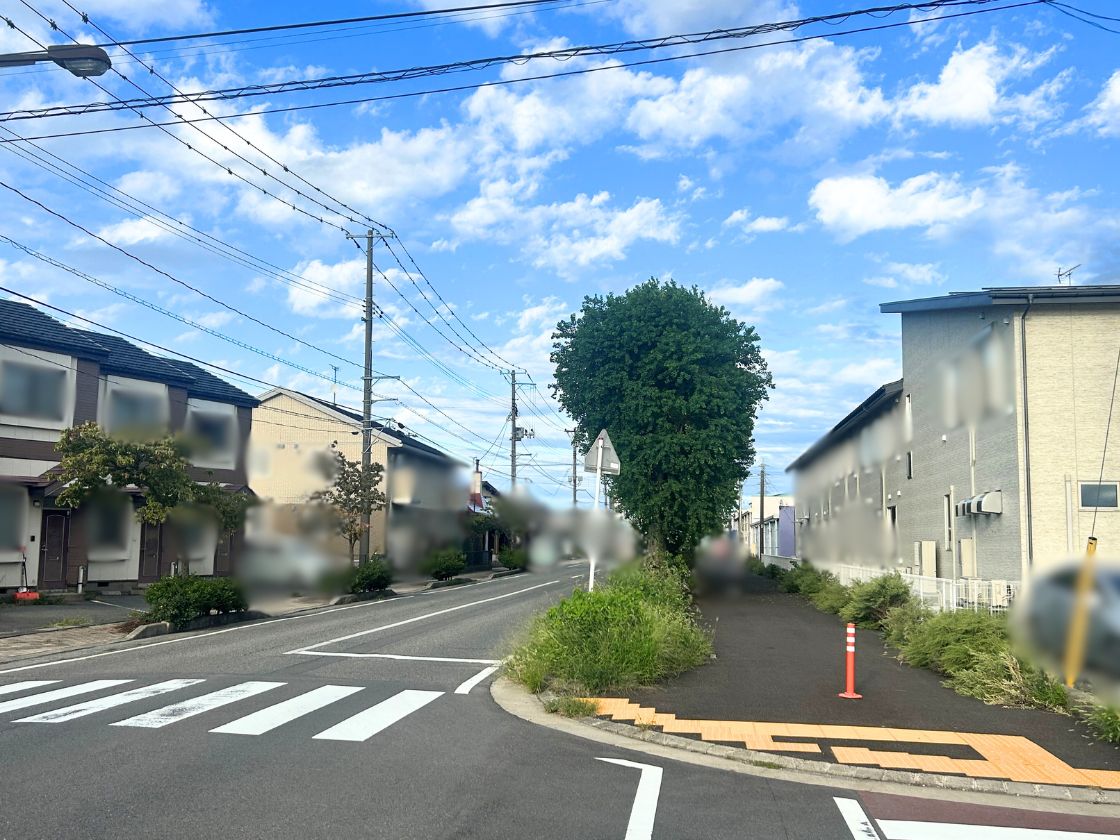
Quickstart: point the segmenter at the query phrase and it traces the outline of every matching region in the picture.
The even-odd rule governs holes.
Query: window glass
[[[233,437],[232,418],[227,415],[216,414],[204,412],[191,412],[190,429],[191,434],[199,440],[205,453],[228,453],[232,447]]]
[[[68,371],[61,369],[49,368],[5,360],[0,366],[0,413],[23,418],[62,421],[64,417],[64,398]]]
[[[19,549],[22,544],[22,533],[24,521],[26,504],[26,494],[22,489],[10,488],[0,488],[0,550],[12,550]]]
[[[1118,508],[1118,487],[1115,482],[1099,484],[1094,483],[1088,484],[1082,484],[1080,488],[1081,498],[1081,507],[1086,508],[1100,507],[1105,508]]]
[[[129,507],[121,504],[103,504],[89,506],[88,526],[90,546],[95,549],[127,549],[129,533]]]
[[[137,430],[146,430],[157,429],[163,425],[163,398],[158,394],[114,389],[110,391],[108,424],[110,431]]]

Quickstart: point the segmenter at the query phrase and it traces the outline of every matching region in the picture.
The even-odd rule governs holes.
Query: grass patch
[[[544,704],[545,712],[559,714],[565,717],[574,718],[588,717],[596,714],[598,708],[596,702],[583,698],[568,696],[560,696],[547,700]]]
[[[88,616],[75,616],[65,618],[49,623],[46,627],[53,628],[60,628],[81,627],[90,625],[92,621]]]
[[[572,694],[596,694],[648,685],[702,664],[711,654],[711,638],[698,626],[683,574],[667,562],[649,561],[619,570],[593,592],[577,590],[531,622],[520,645],[515,648],[506,665],[508,675],[535,693],[560,686]]]
[[[1083,712],[1083,718],[1096,739],[1108,743],[1120,744],[1120,710],[1112,707],[1100,706],[1095,706]]]

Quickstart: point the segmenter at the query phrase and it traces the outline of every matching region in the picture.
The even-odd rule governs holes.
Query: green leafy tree
[[[327,488],[313,493],[311,499],[328,507],[336,531],[348,542],[351,562],[354,560],[355,548],[363,533],[362,516],[383,508],[387,498],[378,488],[382,478],[383,468],[381,464],[371,464],[369,471],[363,471],[361,463],[350,460],[339,450],[336,442],[332,443],[330,452],[321,466],[331,483]]]
[[[773,386],[753,327],[736,321],[725,308],[709,303],[700,290],[652,279],[620,295],[586,297],[580,312],[557,324],[551,358],[556,367],[554,393],[565,410],[577,421],[577,442],[587,448],[602,427],[608,430],[622,461],[621,476],[605,478],[619,507],[656,547],[674,554],[692,550],[704,536],[717,531],[736,506],[740,486],[754,460],[753,430],[757,411]]]

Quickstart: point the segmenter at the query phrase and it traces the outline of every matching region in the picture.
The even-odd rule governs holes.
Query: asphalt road
[[[552,574],[519,576],[388,601],[363,603],[261,623],[84,651],[0,667],[0,777],[3,781],[0,838],[225,838],[393,838],[582,839],[847,838],[853,836],[851,808],[846,816],[834,798],[854,795],[822,787],[774,781],[670,761],[590,742],[513,718],[493,703],[487,690],[490,669],[524,619],[569,591],[584,567],[567,567]],[[894,802],[892,815],[907,814],[906,803]]]

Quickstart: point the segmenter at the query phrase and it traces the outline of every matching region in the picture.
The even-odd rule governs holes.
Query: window
[[[160,394],[117,389],[109,390],[108,429],[115,432],[120,431],[154,430],[162,428],[165,424],[164,413],[165,400]]]
[[[129,546],[129,534],[131,521],[129,504],[116,504],[90,505],[87,523],[90,548],[99,552],[125,552]]]
[[[1118,508],[1118,484],[1114,482],[1107,482],[1101,483],[1094,482],[1090,483],[1082,483],[1080,486],[1081,508]]]
[[[913,479],[914,475],[913,452],[908,450],[906,459],[907,465],[907,479]]]
[[[65,400],[68,371],[64,369],[44,367],[12,361],[4,361],[0,366],[0,414],[23,418],[62,422],[65,418]]]
[[[26,511],[27,494],[22,488],[6,487],[0,487],[0,550],[7,551],[19,550],[23,543],[23,534]]]
[[[185,427],[186,434],[194,441],[197,448],[192,461],[196,466],[218,469],[234,469],[236,465],[239,440],[235,406],[226,404],[190,400]]]

